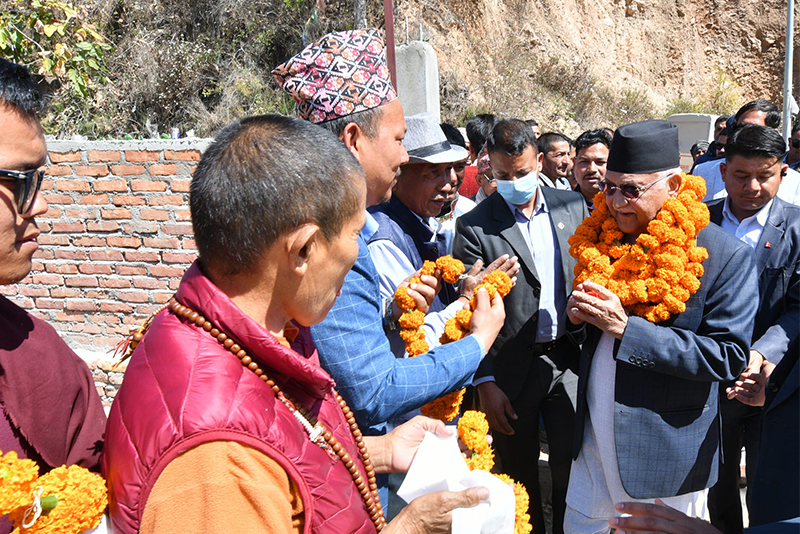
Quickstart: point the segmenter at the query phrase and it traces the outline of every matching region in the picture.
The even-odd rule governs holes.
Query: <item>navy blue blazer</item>
[[[751,349],[759,352],[770,362],[778,364],[786,353],[790,342],[800,334],[800,207],[788,203],[779,198],[775,197],[770,208],[767,221],[755,250],[759,287],[760,303],[755,319]],[[708,204],[712,222],[721,226],[724,199],[718,199]]]
[[[773,371],[768,384],[762,422],[762,431],[759,452],[754,481],[747,481],[751,485],[750,504],[750,526],[763,525],[800,516],[800,371],[798,338],[795,338],[785,356]]]
[[[704,272],[700,288],[686,303],[686,310],[657,325],[637,316],[630,316],[622,340],[616,343],[616,371],[614,428],[620,476],[625,491],[633,498],[668,497],[708,488],[715,483],[718,475],[720,428],[718,408],[718,383],[738,376],[745,369],[758,295],[753,249],[710,223],[697,237],[697,245],[708,249],[709,258],[703,262]],[[580,452],[588,410],[586,392],[593,357],[602,332],[594,326],[586,325],[587,336],[582,348],[579,377],[574,456]]]

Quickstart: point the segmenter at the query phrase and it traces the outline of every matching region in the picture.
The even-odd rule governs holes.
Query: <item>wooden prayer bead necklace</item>
[[[378,495],[374,468],[354,416],[341,395],[336,392],[336,397],[346,419],[361,455],[367,476],[367,482],[365,482],[354,461],[337,439],[309,411],[281,389],[240,346],[201,315],[172,298],[167,307],[173,314],[190,322],[201,328],[217,339],[220,343],[240,360],[242,364],[250,370],[271,388],[280,402],[284,404],[295,416],[304,428],[312,441],[334,457],[340,459],[349,472],[360,494],[376,530],[380,532],[387,524]]]

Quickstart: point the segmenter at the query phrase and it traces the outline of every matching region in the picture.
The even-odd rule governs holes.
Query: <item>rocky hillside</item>
[[[401,0],[397,5],[396,33],[398,42],[405,40],[407,17],[410,39],[418,39],[420,22],[423,36],[438,51],[443,84],[443,101],[448,104],[447,114],[451,120],[476,108],[503,110],[572,130],[626,119],[625,115],[660,114],[691,104],[704,111],[730,111],[745,100],[761,97],[781,102],[785,37],[786,5],[784,1],[712,0],[660,0],[652,3],[641,0]],[[795,10],[795,96],[800,88],[800,18]]]

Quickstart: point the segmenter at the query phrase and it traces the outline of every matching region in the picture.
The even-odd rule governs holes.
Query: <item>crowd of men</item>
[[[390,81],[381,34],[373,29],[329,34],[272,71],[277,81],[297,102],[298,117],[330,131],[363,170],[361,213],[347,273],[327,315],[300,324],[311,328],[303,347],[316,347],[319,362],[366,436],[382,436],[413,418],[424,404],[471,385],[468,404],[486,413],[501,469],[528,489],[533,532],[545,533],[544,501],[551,500],[553,532],[585,533],[644,530],[738,534],[744,529],[739,489],[741,449],[746,446],[749,525],[764,525],[800,516],[800,348],[800,122],[793,127],[789,147],[778,131],[781,118],[774,103],[759,99],[716,121],[713,141],[693,146],[694,174],[705,178],[710,223],[697,234],[696,245],[708,251],[699,285],[681,313],[656,324],[625,309],[619,296],[590,280],[573,287],[576,261],[567,242],[602,197],[622,235],[618,243],[634,243],[683,185],[677,127],[661,119],[585,131],[574,140],[560,132],[541,132],[537,122],[478,115],[466,123],[466,136],[426,114],[406,116]],[[236,429],[252,450],[213,450],[212,440],[239,440],[199,417],[194,430],[183,427],[169,438],[159,429],[156,449],[149,428],[135,424],[149,397],[141,382],[156,372],[141,364],[140,380],[126,379],[110,415],[102,468],[109,481],[111,522],[121,531],[160,531],[182,491],[235,504],[239,515],[268,532],[299,531],[318,505],[320,513],[331,506],[303,462],[276,452],[275,438],[242,420]],[[1,297],[0,396],[5,418],[0,419],[0,451],[15,450],[50,467],[72,462],[98,469],[105,419],[87,372],[50,327]],[[0,63],[0,284],[15,284],[29,273],[38,232],[34,218],[47,210],[38,193],[46,154],[33,85],[24,69],[4,61]],[[256,194],[246,169],[259,169],[278,153],[249,129],[306,130],[266,117],[263,126],[236,122],[201,161],[203,183],[191,189],[194,231],[209,244],[181,286],[219,289],[245,312],[270,317],[254,299],[271,293],[251,279],[243,289],[239,267],[220,264],[225,236],[213,223],[237,219],[233,203],[228,216],[207,219],[200,199],[213,198],[213,174],[235,177],[224,184],[234,194]],[[245,475],[256,487],[261,476],[291,516],[282,531],[252,498],[233,499],[237,484],[220,485],[196,466],[248,465]],[[482,277],[496,268],[509,273],[515,285],[503,302],[480,293],[468,337],[439,346],[445,322],[469,304]],[[402,311],[393,295],[401,285],[426,315],[423,327],[432,350],[409,359],[397,325]],[[399,510],[394,479],[379,473],[375,485],[391,516],[443,518],[455,506],[476,504],[476,496]],[[462,260],[469,271],[457,285],[420,273],[424,262],[448,254]],[[553,493],[540,493],[539,450],[546,436]],[[311,235],[294,234],[286,249],[298,265],[306,261]],[[184,526],[220,525],[191,517],[199,510],[182,509]],[[299,298],[287,318],[306,319],[299,306],[321,307]],[[300,157],[323,169],[326,155],[309,151]],[[249,266],[260,259],[241,250],[233,256]],[[223,156],[252,137],[252,149]],[[291,484],[274,482],[281,469],[290,474]],[[241,236],[241,248],[266,236]],[[146,349],[136,349],[132,363],[148,358]],[[182,457],[173,442],[194,448]],[[46,406],[49,420],[39,418],[38,405]],[[59,369],[59,381],[41,371]],[[301,270],[286,263],[286,277]]]

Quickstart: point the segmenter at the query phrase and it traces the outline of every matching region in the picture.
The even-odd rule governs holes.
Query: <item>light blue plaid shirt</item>
[[[337,383],[337,389],[353,411],[359,425],[369,434],[383,433],[385,422],[394,416],[414,410],[429,402],[469,384],[486,351],[482,342],[475,336],[468,336],[463,340],[433,349],[429,353],[414,358],[398,359],[393,354],[383,329],[382,310],[378,274],[369,253],[364,234],[371,235],[375,230],[370,225],[371,216],[367,213],[367,222],[359,237],[359,253],[354,266],[346,276],[341,295],[323,322],[310,328],[318,350],[321,364]]]

